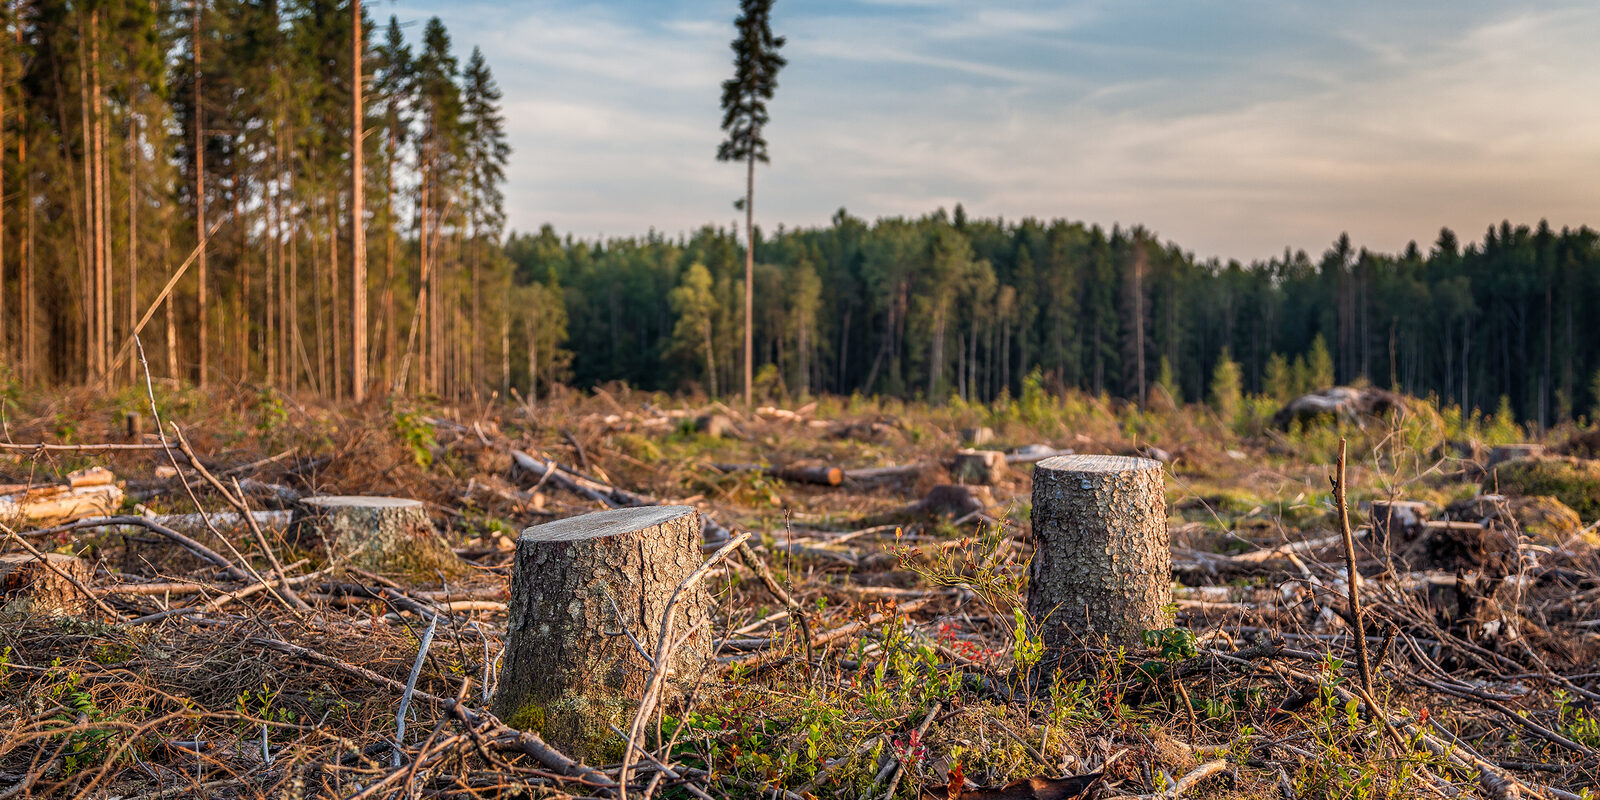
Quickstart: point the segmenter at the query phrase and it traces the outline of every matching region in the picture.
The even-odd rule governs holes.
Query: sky
[[[961,202],[971,217],[1064,218],[1109,226],[1140,224],[1202,258],[1262,260],[1294,248],[1318,254],[1345,230],[1358,245],[1393,253],[1415,239],[1426,248],[1446,225],[1469,241],[1500,221],[1600,226],[1600,4],[1436,0],[1428,3],[1225,0],[1014,2],[995,0],[776,0],[772,27],[788,40],[768,128],[771,164],[757,166],[755,214],[761,228],[825,225],[841,206],[857,217],[917,216]],[[744,166],[714,161],[721,138],[720,82],[733,74],[730,48],[737,0],[656,0],[633,2],[379,0],[369,10],[381,25],[394,14],[415,40],[428,16],[442,16],[463,62],[474,46],[481,47],[503,90],[512,157],[506,190],[509,227],[527,231],[546,223],[580,237],[681,233],[743,220],[732,204],[744,192]]]

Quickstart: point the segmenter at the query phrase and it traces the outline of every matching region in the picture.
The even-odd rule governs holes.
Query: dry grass
[[[1286,558],[1235,557],[1334,533],[1328,474],[1340,434],[1350,436],[1352,505],[1402,496],[1443,504],[1475,489],[1467,445],[1508,437],[1503,424],[1436,412],[1351,430],[1268,431],[1264,403],[1225,423],[1201,407],[1151,413],[1093,397],[1028,395],[1003,405],[934,407],[826,397],[794,419],[722,409],[698,399],[642,395],[614,387],[529,407],[382,404],[342,409],[259,392],[157,391],[161,417],[179,425],[212,471],[304,493],[393,494],[429,501],[437,526],[477,569],[458,586],[416,576],[387,590],[373,576],[320,577],[318,559],[268,535],[313,612],[295,613],[263,591],[201,612],[200,606],[242,586],[167,541],[134,531],[85,529],[32,540],[97,562],[94,586],[124,619],[188,609],[145,625],[6,612],[0,634],[0,796],[214,796],[218,797],[591,795],[611,792],[564,774],[478,714],[504,629],[503,611],[444,609],[449,600],[504,598],[511,540],[523,526],[601,507],[511,467],[510,447],[551,459],[602,483],[701,507],[725,525],[757,533],[768,561],[823,635],[858,622],[859,631],[827,640],[810,669],[788,621],[759,622],[782,609],[742,565],[715,576],[724,641],[721,672],[707,676],[691,703],[663,712],[676,741],[648,743],[684,780],[640,769],[633,783],[667,797],[688,797],[685,780],[718,796],[756,796],[766,789],[828,797],[944,795],[952,770],[976,786],[1102,772],[1101,793],[1167,797],[1185,774],[1184,797],[1336,797],[1505,796],[1494,776],[1516,780],[1524,796],[1576,797],[1600,780],[1599,564],[1587,546],[1522,548],[1513,592],[1488,595],[1440,576],[1431,583],[1367,556],[1363,565],[1381,711],[1346,697],[1355,679],[1338,546],[1311,547]],[[1015,610],[1028,556],[1029,468],[1014,465],[988,513],[851,533],[950,479],[940,462],[977,426],[993,429],[996,448],[1042,443],[1084,452],[1166,453],[1180,629],[1151,634],[1152,648],[1054,665],[1017,626]],[[0,455],[0,482],[48,482],[89,463],[113,467],[137,503],[162,514],[198,508],[162,451]],[[134,392],[105,398],[70,392],[4,403],[7,442],[122,442],[123,414],[150,409]],[[826,488],[714,468],[717,463],[786,464],[810,460],[853,468],[928,462],[913,478]],[[441,615],[397,769],[390,760],[399,692],[429,614]],[[137,585],[180,579],[207,584],[197,595],[135,594]],[[710,438],[694,430],[700,414],[727,414],[735,434]],[[268,563],[242,533],[230,543],[258,570]],[[1460,741],[1450,752],[1430,752],[1421,734]],[[199,508],[222,510],[221,498],[195,488]]]

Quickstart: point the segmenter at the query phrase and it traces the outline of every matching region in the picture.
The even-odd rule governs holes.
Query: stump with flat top
[[[46,616],[82,616],[90,610],[90,599],[66,575],[85,585],[92,579],[93,569],[90,563],[78,557],[56,553],[45,553],[43,560],[31,554],[0,554],[0,610],[21,612]]]
[[[1045,645],[1056,652],[1106,645],[1138,647],[1144,631],[1169,628],[1173,625],[1171,587],[1172,571],[1161,463],[1152,459],[1101,455],[1067,455],[1040,460],[1034,471],[1031,515],[1035,550],[1030,568],[1027,610]]]
[[[663,618],[676,588],[701,564],[702,520],[689,506],[650,506],[602,511],[527,528],[516,540],[506,650],[492,709],[511,726],[536,732],[562,751],[593,763],[620,759],[623,743],[608,726],[627,730],[649,680],[651,665],[640,650],[654,655],[662,634]],[[700,583],[678,597],[670,641],[678,643],[669,653],[665,700],[680,696],[710,664],[712,636],[709,626],[710,596]]]
[[[441,572],[447,577],[458,577],[467,571],[465,564],[453,552],[432,524],[424,503],[415,499],[369,496],[315,496],[302,499],[296,506],[288,537],[295,545],[315,551],[334,563],[358,568],[388,576],[431,581]]]
[[[1004,453],[997,451],[969,449],[961,449],[956,452],[951,463],[951,473],[958,483],[968,483],[984,485],[996,485],[1003,481],[1007,472],[1007,461]]]

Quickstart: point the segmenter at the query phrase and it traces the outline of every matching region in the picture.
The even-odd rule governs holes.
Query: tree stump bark
[[[428,581],[436,578],[436,571],[452,578],[467,573],[466,565],[456,556],[433,526],[421,501],[403,498],[358,496],[316,496],[302,499],[295,510],[289,533],[290,542],[315,551],[332,561],[389,576],[402,576],[417,581]]]
[[[1388,559],[1418,538],[1428,517],[1429,507],[1424,503],[1412,501],[1372,501],[1369,513],[1371,527],[1370,548],[1374,556]]]
[[[1161,463],[1150,459],[1097,455],[1074,455],[1046,458],[1035,466],[1031,514],[1035,551],[1030,567],[1028,613],[1047,647],[1058,652],[1101,644],[1139,646],[1144,630],[1164,629],[1173,626],[1171,587],[1172,571]]]
[[[701,564],[702,520],[688,505],[618,508],[526,528],[516,543],[505,656],[494,700],[494,712],[512,726],[536,732],[565,752],[594,762],[619,760],[623,745],[607,724],[626,730],[648,683],[651,667],[638,648],[654,653],[662,631],[663,618],[675,588]],[[699,584],[678,598],[672,637],[683,642],[669,656],[665,701],[678,697],[710,663],[712,635],[707,626],[712,600]]]
[[[0,609],[49,616],[81,616],[88,612],[91,600],[71,582],[31,554],[0,554]],[[51,566],[87,585],[92,579],[93,569],[89,562],[73,556],[56,553],[46,553],[45,557]]]
[[[1004,453],[997,451],[963,449],[957,451],[953,459],[952,468],[953,477],[960,483],[971,483],[985,485],[996,485],[1004,480],[1007,470],[1007,461]]]

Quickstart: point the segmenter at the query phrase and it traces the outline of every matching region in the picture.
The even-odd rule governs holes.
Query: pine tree
[[[768,163],[767,143],[761,132],[769,120],[766,104],[775,95],[777,73],[788,62],[778,54],[786,39],[772,35],[769,20],[773,0],[741,0],[741,15],[734,21],[738,35],[731,44],[734,53],[735,77],[723,83],[722,106],[724,113],[722,127],[729,137],[719,146],[717,157],[719,161],[744,161],[747,172],[746,194],[741,206],[746,214],[746,260],[744,278],[744,399],[747,407],[753,403],[753,283],[755,239],[753,224],[754,167],[757,161]]]
[[[1334,364],[1320,332],[1313,340],[1307,359],[1306,385],[1302,387],[1304,391],[1316,391],[1336,385]]]
[[[1210,399],[1212,407],[1224,422],[1231,424],[1238,414],[1242,400],[1240,365],[1232,359],[1228,347],[1223,347],[1213,370],[1210,387]]]
[[[483,327],[481,267],[484,247],[498,246],[505,220],[504,197],[501,189],[511,149],[506,139],[503,116],[498,105],[502,95],[480,50],[474,47],[463,74],[464,85],[462,116],[464,129],[467,177],[466,197],[470,236],[472,275],[472,311],[471,328],[474,333],[472,362],[475,380],[480,380],[483,367],[481,331]]]
[[[705,376],[711,397],[718,397],[715,353],[713,343],[713,322],[716,299],[712,291],[712,278],[705,265],[695,261],[685,272],[680,285],[668,292],[667,301],[677,318],[672,331],[672,346],[675,351],[686,356],[697,351],[704,356]]]
[[[364,192],[366,177],[363,161],[365,146],[365,128],[363,123],[365,74],[363,68],[365,44],[362,6],[360,0],[351,0],[352,36],[351,109],[351,229],[352,245],[351,249],[352,367],[352,399],[359,404],[366,397],[368,356],[367,337],[366,218],[364,204]]]
[[[400,287],[397,273],[398,238],[396,169],[401,163],[411,121],[410,109],[414,88],[414,68],[411,50],[406,44],[397,18],[391,15],[383,43],[374,52],[374,101],[378,104],[376,118],[381,126],[381,135],[376,137],[382,148],[380,159],[382,163],[381,229],[384,237],[384,279],[381,297],[379,324],[383,333],[383,383],[393,391],[398,358],[400,321],[397,316],[396,293]]]

